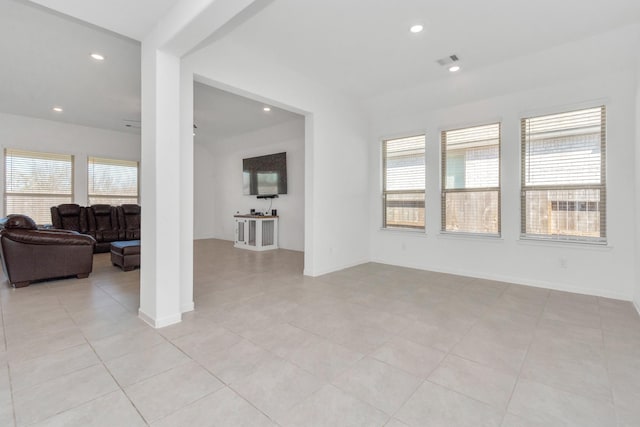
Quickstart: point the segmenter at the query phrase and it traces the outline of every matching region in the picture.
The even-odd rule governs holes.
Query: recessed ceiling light
[[[263,111],[268,112],[272,111],[271,110],[271,108],[267,106],[266,105],[263,109]]]
[[[106,58],[104,56],[98,53],[93,53],[89,56],[94,59],[98,61],[102,61]]]
[[[63,110],[61,107],[56,107],[58,106],[54,107],[51,109],[55,112],[56,112],[60,113],[64,111]]]
[[[413,33],[418,33],[422,32],[424,28],[423,25],[417,24],[410,27],[410,31]]]
[[[460,66],[454,65],[455,66],[451,66],[449,69],[450,72],[456,72],[460,70]]]

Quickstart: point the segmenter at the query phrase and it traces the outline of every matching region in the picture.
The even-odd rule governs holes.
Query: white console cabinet
[[[278,216],[272,216],[235,215],[235,240],[234,247],[239,248],[257,251],[269,250],[278,248]]]

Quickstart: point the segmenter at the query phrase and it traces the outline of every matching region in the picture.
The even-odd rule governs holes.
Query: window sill
[[[409,235],[420,237],[426,237],[427,235],[425,230],[408,229],[398,228],[382,228],[382,227],[378,230],[385,233],[393,233]]]
[[[487,234],[471,233],[455,232],[451,232],[441,231],[437,236],[438,239],[451,239],[455,240],[459,239],[468,240],[480,241],[493,242],[503,242],[504,240],[502,236],[498,234]]]
[[[518,244],[529,246],[534,246],[554,248],[566,248],[583,250],[594,251],[608,251],[614,249],[607,242],[567,241],[546,239],[542,238],[526,237],[520,237],[517,241]]]

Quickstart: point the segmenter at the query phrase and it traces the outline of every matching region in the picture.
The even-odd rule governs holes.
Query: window
[[[383,227],[390,228],[424,229],[425,225],[425,139],[424,135],[383,141]]]
[[[14,149],[5,149],[5,214],[25,214],[32,218],[39,224],[51,224],[50,207],[65,203],[72,203],[73,197],[73,156],[68,155],[33,152]]]
[[[89,157],[88,162],[88,180],[89,204],[108,204],[112,205],[131,204],[138,204],[138,162]]]
[[[606,242],[606,207],[605,140],[606,113],[605,106],[533,118],[521,119],[522,157],[521,232],[524,237],[537,237],[560,240],[596,242]]]
[[[442,230],[446,232],[455,232],[494,235],[500,235],[500,123],[441,132],[442,166],[442,199],[441,210]]]

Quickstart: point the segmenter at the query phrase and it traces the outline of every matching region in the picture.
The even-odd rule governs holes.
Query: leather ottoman
[[[129,241],[120,241],[112,242],[110,247],[112,264],[119,267],[124,271],[130,271],[140,266],[140,240],[133,240]]]

